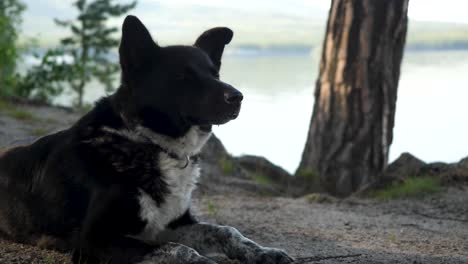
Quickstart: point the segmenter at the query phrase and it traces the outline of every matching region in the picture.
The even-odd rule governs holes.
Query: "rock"
[[[207,161],[211,161],[211,162],[219,160],[221,157],[225,157],[229,156],[229,155],[221,141],[213,134],[212,135],[203,148],[201,154],[200,154],[203,159],[203,160]]]
[[[284,194],[288,189],[290,181],[292,177],[289,173],[280,167],[275,165],[263,157],[252,156],[232,157],[227,151],[219,139],[213,134],[203,149],[201,155],[202,161],[201,165],[202,169],[202,174],[200,182],[200,189],[202,193],[224,193],[228,192],[243,193],[252,193],[264,195],[277,195]]]
[[[435,175],[440,175],[447,172],[451,170],[455,167],[453,164],[450,164],[442,162],[435,162],[424,165],[419,172],[419,175],[432,175],[437,176]]]
[[[408,153],[403,153],[399,158],[389,165],[382,178],[381,183],[376,187],[381,187],[387,185],[392,182],[404,180],[406,177],[413,176],[433,176],[439,178],[443,184],[451,184],[459,182],[468,182],[468,157],[462,159],[457,163],[432,162],[427,164]]]
[[[466,157],[462,159],[458,162],[458,168],[462,169],[463,170],[467,170],[468,172],[468,157]]]
[[[292,175],[282,168],[274,164],[265,158],[264,157],[249,155],[245,155],[240,157],[235,158],[236,161],[249,177],[261,185],[272,187],[276,191],[271,194],[279,194],[287,196],[299,197],[311,192],[318,192],[322,191],[313,179],[309,177],[301,177],[297,175]]]
[[[415,176],[419,174],[421,169],[427,164],[409,153],[405,152],[400,155],[397,159],[388,166],[384,174],[386,176],[383,178],[403,179],[410,176]]]
[[[458,163],[452,164],[447,165],[447,166],[440,174],[440,178],[442,182],[442,183],[446,184],[463,183],[467,183],[468,181],[468,157],[461,159]]]
[[[278,192],[270,186],[264,186],[256,183],[248,176],[246,172],[235,158],[230,155],[220,140],[213,134],[204,147],[200,155],[201,157],[201,178],[199,182],[199,187],[197,190],[197,194],[224,194],[228,193],[247,194],[277,194]]]
[[[264,157],[249,155],[245,155],[234,159],[240,164],[240,166],[244,169],[250,172],[260,174],[265,176],[269,178],[273,183],[278,184],[283,184],[288,183],[292,176],[287,171],[280,167],[272,163]]]
[[[220,176],[220,174],[228,175],[228,176],[245,179],[248,178],[238,162],[229,154],[224,146],[220,140],[213,134],[203,148],[200,155],[202,159],[202,164],[203,172],[209,177],[216,176]]]

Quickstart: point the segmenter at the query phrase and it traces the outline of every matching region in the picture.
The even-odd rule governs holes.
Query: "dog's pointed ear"
[[[230,43],[233,37],[233,32],[231,29],[224,27],[217,27],[206,31],[201,35],[199,36],[194,45],[194,46],[198,47],[207,53],[219,71],[221,64],[221,58],[226,44]]]
[[[148,30],[137,17],[129,15],[124,20],[122,28],[122,37],[119,48],[120,62],[123,72],[126,73],[133,72],[138,70],[149,62],[152,56],[157,52],[158,46],[153,40]]]

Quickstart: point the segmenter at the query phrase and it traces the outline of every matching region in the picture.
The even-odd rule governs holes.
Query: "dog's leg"
[[[165,236],[165,240],[186,245],[193,248],[202,254],[219,253],[224,253],[228,258],[237,259],[248,264],[283,264],[292,263],[293,259],[286,254],[283,250],[272,248],[264,247],[245,237],[235,228],[228,226],[224,226],[205,223],[194,223],[196,224],[185,225],[166,232]]]
[[[187,263],[196,264],[215,264],[217,263],[206,257],[200,255],[198,252],[191,248],[184,245],[175,243],[169,242],[159,248],[145,257],[143,261],[137,264],[189,264]]]
[[[157,246],[149,244],[134,238],[121,231],[128,225],[126,222],[119,222],[119,219],[110,218],[116,213],[112,213],[108,210],[117,210],[112,205],[121,205],[125,203],[119,195],[121,193],[119,189],[109,188],[103,191],[96,191],[93,196],[77,244],[73,253],[72,260],[73,264],[127,264],[131,263],[152,264],[186,264],[190,263],[205,264],[217,264],[187,246],[173,243],[168,244],[162,243],[154,243],[162,246]]]

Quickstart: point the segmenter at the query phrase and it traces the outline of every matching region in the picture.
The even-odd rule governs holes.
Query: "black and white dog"
[[[203,33],[192,46],[176,46],[160,47],[154,42],[145,26],[135,16],[128,16],[123,23],[122,38],[119,50],[122,73],[121,86],[114,95],[101,99],[94,108],[69,129],[42,138],[30,145],[16,147],[0,154],[0,233],[8,238],[19,242],[49,246],[64,250],[73,250],[73,263],[216,263],[203,255],[221,253],[245,263],[291,263],[292,259],[282,250],[263,247],[241,235],[235,228],[198,222],[190,214],[191,195],[200,174],[195,157],[209,137],[212,124],[223,124],[238,117],[243,95],[231,86],[220,81],[218,76],[224,46],[232,40],[233,32],[227,28],[214,28]]]

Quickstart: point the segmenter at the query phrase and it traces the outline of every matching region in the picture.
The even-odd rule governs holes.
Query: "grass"
[[[36,136],[40,136],[48,134],[49,130],[42,128],[34,128],[29,131],[32,135]]]
[[[7,101],[0,98],[0,112],[1,112],[16,119],[24,121],[34,121],[38,119],[31,113],[27,111],[19,109],[13,104]]]
[[[24,121],[30,121],[38,119],[31,113],[27,111],[15,109],[7,112],[7,114],[16,119]]]
[[[50,256],[49,256],[45,259],[45,263],[48,264],[53,264],[58,263],[58,261],[57,263],[55,259],[54,261],[54,258]]]
[[[218,210],[212,201],[208,201],[207,206],[208,214],[213,217],[217,215]]]
[[[306,200],[310,203],[332,203],[337,201],[337,199],[327,194],[321,193],[311,193],[305,196]]]
[[[385,189],[374,192],[371,196],[381,200],[385,200],[401,198],[406,198],[417,197],[441,191],[441,185],[438,179],[434,177],[430,176],[423,176],[419,177],[410,177],[404,180],[404,182],[392,185]]]
[[[0,99],[0,112],[8,111],[9,110],[13,107],[10,103],[6,101],[1,98]]]
[[[95,104],[83,104],[85,105],[81,106],[82,107],[78,109],[79,112],[83,114],[85,114],[89,112],[89,111],[93,109],[94,105]]]
[[[234,171],[234,164],[233,160],[225,157],[224,156],[221,160],[220,158],[220,165],[223,173],[228,175],[233,173]]]
[[[270,178],[263,174],[257,173],[256,173],[252,175],[252,179],[257,183],[261,185],[272,185],[273,183],[273,182]]]
[[[296,176],[302,178],[312,181],[318,180],[319,179],[319,175],[317,171],[313,169],[301,169],[303,170],[299,170],[296,174]]]

